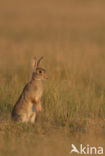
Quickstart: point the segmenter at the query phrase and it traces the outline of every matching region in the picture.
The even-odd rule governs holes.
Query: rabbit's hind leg
[[[33,125],[35,122],[36,116],[36,112],[32,112],[32,114],[30,116],[30,120],[29,120]]]
[[[20,115],[19,116],[17,120],[18,121],[23,123],[27,123],[28,121],[27,113],[26,115],[25,113]]]
[[[16,114],[12,116],[12,118],[13,120],[18,122],[27,123],[28,121],[27,115],[25,114]]]

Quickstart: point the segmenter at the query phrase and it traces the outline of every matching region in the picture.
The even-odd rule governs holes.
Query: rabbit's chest
[[[39,89],[35,92],[34,97],[36,100],[37,100],[41,98],[43,93],[42,89]]]

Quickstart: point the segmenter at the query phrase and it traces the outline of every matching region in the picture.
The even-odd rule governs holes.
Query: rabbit
[[[13,111],[12,109],[12,113],[11,115],[13,120],[15,121],[19,121],[23,123],[32,122],[30,123],[35,123],[36,116],[38,112],[42,111],[42,109],[41,98],[43,94],[43,90],[42,81],[44,79],[48,79],[48,77],[46,73],[46,70],[40,67],[39,66],[40,61],[44,58],[42,56],[38,61],[34,58],[32,63],[33,71],[31,80],[26,84],[19,98],[14,106]]]

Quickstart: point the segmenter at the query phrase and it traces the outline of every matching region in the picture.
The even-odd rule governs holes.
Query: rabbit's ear
[[[35,56],[32,60],[32,65],[33,71],[35,71],[37,67],[37,60]]]
[[[39,66],[40,63],[43,58],[42,56],[37,62],[37,66]]]

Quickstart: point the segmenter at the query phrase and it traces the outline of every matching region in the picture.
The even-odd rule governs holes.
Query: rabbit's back
[[[29,110],[32,110],[32,103],[30,99],[30,93],[29,95],[30,91],[30,84],[26,84],[26,86],[24,88],[22,93],[14,106],[12,113],[12,117],[13,119],[16,118],[22,114],[25,113],[29,112]]]

